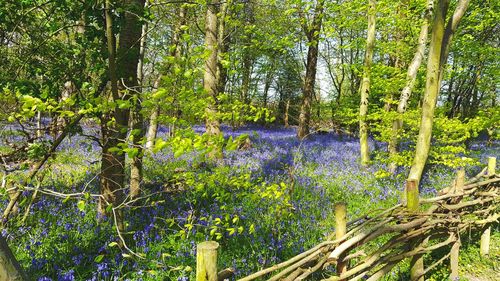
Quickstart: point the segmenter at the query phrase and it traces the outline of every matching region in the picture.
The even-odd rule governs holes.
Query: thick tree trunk
[[[363,73],[363,77],[360,89],[360,97],[359,128],[360,147],[361,157],[361,164],[366,167],[369,163],[368,130],[367,118],[368,110],[368,99],[370,90],[371,74],[371,65],[374,51],[375,39],[376,10],[376,0],[369,0],[368,11],[368,20],[367,41],[364,62]]]
[[[100,191],[101,197],[99,198],[98,211],[103,217],[106,213],[106,207],[110,204],[119,204],[124,197],[123,189],[124,177],[124,169],[125,161],[124,156],[110,150],[119,143],[118,136],[118,132],[112,127],[117,127],[125,121],[123,119],[114,121],[119,124],[113,124],[113,110],[103,114],[101,118],[101,129],[103,148],[102,146],[100,181]],[[114,101],[119,99],[117,80],[115,55],[116,57],[116,46],[115,37],[113,31],[113,23],[110,0],[107,0],[105,4],[106,31],[108,54],[109,61],[108,66],[111,88],[111,95],[110,100]],[[116,116],[120,118],[121,114]]]
[[[111,86],[111,96],[110,101],[115,103],[120,100],[128,100],[131,104],[134,112],[140,112],[140,97],[137,88],[137,68],[139,59],[140,41],[142,26],[138,17],[143,13],[144,0],[125,0],[123,8],[127,11],[123,12],[118,52],[116,52],[116,42],[113,30],[113,22],[111,10],[111,2],[107,0],[105,12],[106,28],[109,62],[109,74]],[[101,126],[103,145],[101,163],[101,196],[98,209],[101,215],[106,213],[107,206],[111,205],[115,207],[123,202],[124,198],[125,170],[125,155],[114,149],[126,143],[127,132],[129,119],[129,110],[115,106],[108,113],[104,113],[101,118]],[[134,178],[141,172],[140,162],[137,158],[132,160],[131,169],[135,169]],[[119,230],[123,230],[123,215],[119,209],[117,213],[117,223]],[[143,129],[136,129],[134,133],[134,138],[141,139]],[[134,185],[131,189],[131,195],[136,196],[139,191],[138,186]],[[136,126],[141,123],[139,114],[134,116]],[[143,151],[138,147],[140,155]]]
[[[209,52],[209,54],[205,61],[205,67],[203,83],[205,92],[207,93],[207,106],[205,111],[206,119],[206,133],[210,135],[217,135],[221,133],[220,128],[220,123],[218,115],[218,83],[217,79],[218,51],[217,40],[218,36],[217,27],[217,6],[218,2],[216,0],[212,0],[207,5],[205,28],[205,45]]]
[[[307,60],[306,73],[303,91],[303,96],[299,118],[299,125],[297,135],[299,139],[303,139],[309,135],[310,133],[311,105],[314,94],[314,90],[316,77],[318,54],[318,47],[324,8],[324,0],[320,0],[317,4],[313,20],[311,27],[306,30],[305,29],[309,44]]]
[[[400,94],[400,98],[397,109],[399,115],[398,118],[393,121],[392,127],[391,138],[389,142],[388,149],[390,157],[394,158],[398,151],[398,141],[397,136],[403,125],[402,115],[406,110],[416,79],[418,71],[424,56],[428,33],[429,22],[431,18],[434,0],[429,0],[427,4],[427,8],[425,17],[421,27],[418,42],[417,49],[407,71],[406,82],[404,87]],[[397,168],[397,164],[393,161],[388,168],[393,173]]]
[[[145,0],[124,0],[124,7],[125,11],[122,16],[123,20],[120,32],[119,44],[117,60],[120,90],[123,91],[121,98],[130,101],[131,105],[129,116],[130,120],[125,120],[121,127],[128,126],[129,121],[132,127],[130,134],[132,144],[135,151],[130,163],[130,177],[129,194],[132,199],[140,195],[140,184],[142,180],[142,161],[143,149],[141,144],[144,137],[144,131],[141,100],[141,90],[138,81],[138,67],[140,67],[141,55],[141,41],[143,26],[140,18],[144,13]]]
[[[440,89],[442,75],[448,53],[451,40],[456,29],[467,8],[469,0],[460,0],[456,9],[445,29],[445,23],[449,2],[449,0],[438,0],[435,10],[435,14],[432,29],[432,35],[427,66],[427,70],[426,85],[422,110],[422,116],[421,123],[416,145],[415,157],[409,174],[407,179],[420,181],[429,153],[431,142],[434,112]]]
[[[16,259],[9,247],[4,237],[0,235],[0,280],[17,281],[27,281],[29,280]]]

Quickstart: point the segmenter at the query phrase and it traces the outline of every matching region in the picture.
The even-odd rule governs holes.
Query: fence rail
[[[410,280],[423,280],[425,275],[437,266],[448,260],[451,272],[450,279],[454,280],[459,278],[458,256],[461,243],[460,235],[470,230],[481,234],[480,245],[480,255],[489,255],[490,225],[498,221],[500,217],[500,175],[495,173],[496,158],[490,156],[487,166],[478,175],[465,182],[465,170],[458,170],[454,184],[439,193],[437,197],[422,199],[418,193],[418,183],[410,180],[406,182],[406,202],[385,210],[372,217],[365,216],[363,220],[354,223],[346,224],[345,204],[335,204],[336,232],[314,247],[286,261],[237,280],[239,281],[266,280],[274,281],[279,280],[289,281],[296,280],[304,280],[318,272],[331,273],[324,281],[355,280],[367,279],[371,281],[379,279],[389,272],[400,262],[410,258]],[[217,273],[216,258],[217,242],[205,242],[198,245],[197,281],[213,281],[228,278],[235,270],[228,269]],[[438,251],[446,254],[424,267],[423,254]],[[209,244],[214,254],[207,254],[204,249]]]

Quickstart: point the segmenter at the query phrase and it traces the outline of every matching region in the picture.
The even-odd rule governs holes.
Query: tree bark
[[[432,135],[433,120],[435,108],[440,89],[442,75],[448,53],[451,40],[456,29],[467,8],[469,0],[460,0],[456,9],[445,29],[445,22],[449,4],[449,0],[438,0],[435,10],[435,14],[432,29],[432,35],[427,66],[427,70],[426,85],[422,110],[422,114],[421,123],[416,145],[415,156],[408,178],[420,181],[428,156],[430,148]]]
[[[142,24],[140,17],[144,14],[145,0],[130,0],[127,4],[130,9],[124,16],[126,23],[123,30],[120,34],[120,49],[126,59],[120,58],[120,66],[129,70],[121,77],[124,89],[129,88],[129,92],[132,105],[130,112],[130,124],[132,129],[130,133],[133,149],[136,150],[131,160],[130,167],[130,171],[129,194],[132,199],[137,198],[141,192],[141,184],[143,177],[143,147],[142,142],[145,136],[144,121],[142,113],[142,90],[143,74],[144,54],[146,45],[147,33],[147,24]]]
[[[299,118],[299,125],[297,135],[299,139],[303,139],[309,135],[310,133],[311,105],[314,94],[314,90],[316,77],[318,54],[318,47],[322,22],[324,11],[324,0],[317,1],[312,25],[305,30],[309,45],[308,52],[306,70],[306,74],[304,84],[303,96],[302,101]]]
[[[9,247],[4,237],[0,235],[0,280],[19,281],[27,281],[29,280],[16,259]]]
[[[113,124],[113,111],[104,113],[101,118],[101,130],[103,146],[102,149],[100,178],[100,193],[102,197],[99,198],[98,211],[100,215],[105,215],[107,204],[119,203],[124,197],[122,188],[124,181],[124,156],[112,151],[111,148],[116,146],[120,140],[116,138],[120,135],[112,128],[124,122],[121,115],[117,115],[118,119],[114,120],[119,124]],[[111,14],[111,5],[110,0],[106,0],[105,5],[106,31],[108,54],[108,69],[111,87],[111,95],[110,100],[114,101],[119,99],[116,69],[116,42],[113,30],[113,20]]]
[[[416,79],[418,71],[424,56],[428,33],[428,29],[434,3],[434,0],[428,0],[426,13],[420,31],[417,48],[413,58],[408,68],[407,73],[405,86],[401,92],[397,110],[398,114],[398,118],[393,121],[392,127],[391,138],[389,142],[388,149],[391,158],[394,158],[398,151],[398,141],[397,136],[403,125],[402,115],[406,110]],[[397,164],[393,161],[388,168],[393,173],[397,168]]]
[[[364,62],[363,73],[363,77],[360,89],[360,96],[361,100],[360,102],[359,125],[360,148],[361,156],[361,164],[366,167],[369,163],[368,130],[367,118],[368,108],[368,99],[370,90],[371,74],[371,65],[374,51],[375,39],[376,10],[376,0],[369,0],[368,9],[368,20],[367,41]]]
[[[205,61],[205,68],[203,82],[204,89],[207,95],[207,106],[205,112],[205,119],[206,133],[210,135],[217,135],[221,133],[220,128],[220,123],[218,115],[218,93],[217,89],[218,85],[217,76],[218,54],[217,37],[218,39],[217,24],[217,0],[211,0],[207,5],[205,24],[205,45],[209,53],[209,54]]]
[[[224,57],[226,53],[228,53],[230,45],[230,41],[228,32],[227,32],[225,27],[226,21],[225,19],[228,13],[228,9],[231,4],[231,0],[228,0],[221,3],[220,12],[220,19],[218,23],[218,57],[219,59],[217,63],[217,83],[218,81],[217,92],[220,93],[224,93],[225,91],[228,76],[227,69],[221,62],[220,59]]]
[[[137,88],[137,68],[139,59],[141,31],[142,26],[138,17],[143,14],[144,0],[130,0],[122,2],[126,11],[122,16],[122,27],[120,31],[120,37],[118,51],[116,51],[116,41],[113,31],[113,20],[111,10],[111,0],[106,0],[105,5],[106,31],[109,63],[109,74],[111,86],[111,96],[109,100],[112,104],[121,101],[127,101],[132,103],[133,111],[139,113],[140,109],[140,97]],[[129,118],[129,109],[115,106],[101,116],[101,129],[103,142],[100,179],[101,197],[99,203],[98,210],[101,215],[105,215],[107,206],[116,206],[122,203],[125,197],[124,193],[125,175],[125,155],[115,149],[125,145],[126,141]],[[137,158],[132,160],[131,169],[135,169],[134,177],[141,173],[141,164]],[[117,223],[119,230],[123,230],[123,218],[122,211],[117,210]],[[143,130],[136,127],[134,139],[140,140]],[[140,190],[135,184],[131,189],[131,196],[136,196]],[[134,114],[134,123],[142,125],[140,114]],[[142,150],[138,147],[140,155]]]

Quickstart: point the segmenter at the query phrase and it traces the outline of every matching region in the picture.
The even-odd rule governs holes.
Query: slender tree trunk
[[[249,104],[250,100],[250,95],[249,97],[252,72],[254,61],[253,55],[250,48],[245,48],[243,51],[242,63],[243,61],[242,78],[241,99],[245,104]],[[253,13],[253,8],[252,1],[245,1],[243,14],[244,12],[245,25],[249,26],[253,24],[255,21]],[[243,44],[248,45],[252,44],[253,33],[246,32]]]
[[[16,259],[8,245],[4,237],[0,235],[0,280],[19,281],[27,281],[29,280]]]
[[[251,74],[252,62],[248,54],[244,54],[243,60],[242,81],[241,96],[241,100],[246,104],[248,104],[249,100],[249,90],[250,86]]]
[[[221,3],[220,12],[220,19],[218,23],[218,57],[223,58],[227,54],[229,50],[230,42],[229,35],[225,27],[226,21],[226,17],[228,13],[228,9],[231,4],[231,0],[228,0]],[[227,69],[219,60],[217,63],[217,79],[218,83],[217,90],[218,93],[224,93],[225,91],[228,76]]]
[[[439,0],[435,8],[432,30],[432,36],[427,64],[427,70],[426,83],[423,106],[422,107],[422,116],[414,160],[408,178],[419,181],[421,177],[429,151],[432,132],[432,127],[434,112],[440,86],[439,82],[440,60],[442,44],[442,40],[444,35],[445,20],[448,7],[448,0]]]
[[[432,29],[432,35],[427,66],[427,70],[426,85],[422,110],[422,115],[419,133],[416,145],[415,157],[409,174],[408,179],[420,181],[428,156],[430,148],[432,135],[433,120],[435,108],[440,89],[442,75],[449,49],[451,40],[456,29],[467,8],[469,0],[460,0],[450,21],[445,28],[445,22],[449,4],[449,0],[438,0],[435,11]]]
[[[153,147],[155,139],[156,138],[159,124],[158,123],[158,118],[160,114],[160,108],[159,104],[155,104],[152,110],[149,120],[149,125],[147,131],[146,138],[146,142],[145,149],[150,151]],[[161,77],[159,77],[154,83],[153,88],[154,93],[159,87],[159,82],[160,84]]]
[[[318,45],[320,34],[323,15],[324,4],[324,0],[317,1],[317,3],[313,20],[311,27],[306,30],[305,29],[309,44],[307,60],[306,73],[304,84],[303,96],[302,101],[299,118],[299,125],[297,133],[298,138],[302,139],[308,136],[310,133],[311,105],[314,94],[314,90],[316,77],[318,54]]]
[[[37,130],[36,134],[38,138],[41,138],[43,136],[42,127],[42,115],[40,109],[38,112],[37,110],[36,124]]]
[[[363,71],[363,80],[360,89],[361,103],[360,101],[359,126],[360,147],[361,157],[361,163],[363,166],[367,166],[370,160],[369,156],[368,133],[368,125],[366,120],[368,112],[368,99],[370,90],[371,74],[371,65],[374,51],[375,39],[376,10],[376,0],[369,0],[368,11],[368,22],[367,41]]]
[[[218,52],[217,40],[218,36],[217,27],[217,0],[212,0],[207,5],[205,28],[205,45],[209,52],[209,54],[205,61],[205,67],[203,83],[204,89],[208,96],[208,103],[205,111],[206,119],[206,133],[210,135],[217,135],[221,133],[220,128],[220,123],[218,115],[218,94],[217,90],[218,84],[217,78]]]
[[[394,158],[398,151],[398,140],[397,136],[403,125],[402,115],[406,110],[416,79],[418,71],[424,56],[428,33],[428,29],[434,3],[434,0],[428,0],[426,13],[420,31],[417,48],[413,58],[408,68],[407,73],[405,86],[401,92],[397,110],[398,114],[398,118],[393,121],[392,127],[391,138],[389,142],[388,149],[391,158],[394,159]],[[395,172],[397,168],[397,163],[392,162],[389,167],[390,172]]]
[[[289,126],[289,112],[290,100],[287,100],[284,113],[284,124],[285,128],[288,128]]]
[[[179,62],[182,55],[182,51],[180,39],[183,33],[181,26],[185,25],[186,21],[186,8],[183,4],[179,9],[179,19],[174,30],[172,34],[172,45],[173,47],[170,53],[171,56],[175,57],[175,61]],[[146,136],[146,150],[151,150],[153,146],[155,138],[156,138],[159,124],[158,122],[158,118],[160,115],[161,109],[159,100],[157,101],[152,110],[149,120],[149,125]],[[153,87],[153,91],[157,91],[160,85],[161,76],[155,80]],[[169,75],[175,75],[171,72],[172,70],[172,64],[169,64],[165,72]],[[178,82],[176,80],[172,86],[175,93]],[[176,103],[176,97],[174,93],[174,107]],[[174,108],[174,115],[176,115],[178,110]],[[175,125],[171,127],[175,129]]]
[[[266,108],[267,108],[268,102],[268,93],[271,86],[273,76],[274,72],[273,69],[270,69],[266,74],[264,83],[263,100],[263,107]]]

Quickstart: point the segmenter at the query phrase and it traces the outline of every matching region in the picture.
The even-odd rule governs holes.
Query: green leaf
[[[77,206],[80,211],[84,211],[86,203],[84,202],[86,201],[81,200],[79,202],[78,200]]]
[[[103,260],[104,256],[105,255],[98,255],[94,260],[94,262],[99,263]]]

